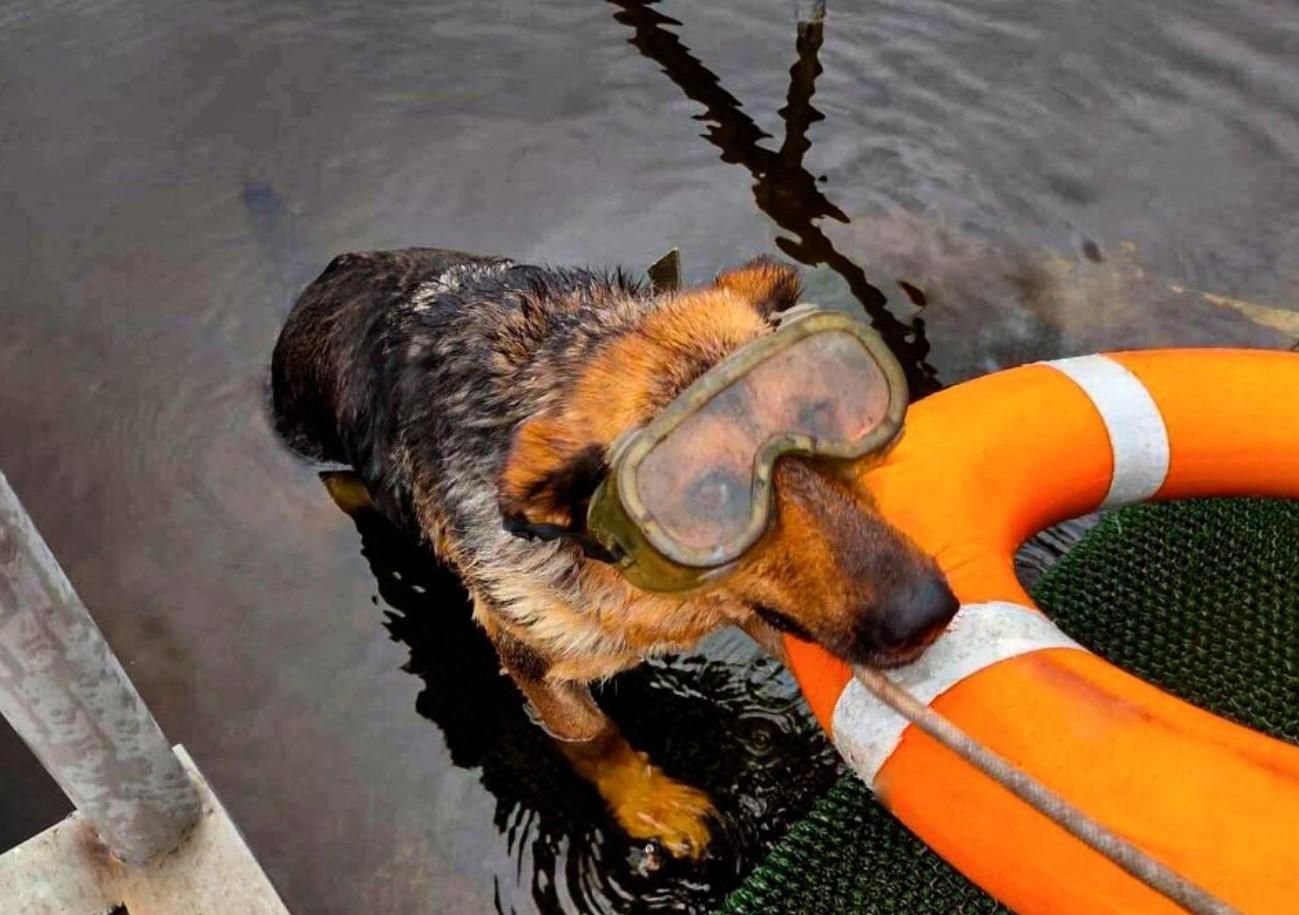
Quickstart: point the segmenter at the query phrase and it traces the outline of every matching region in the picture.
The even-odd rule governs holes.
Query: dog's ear
[[[765,317],[796,305],[801,294],[801,284],[798,272],[794,268],[769,258],[758,258],[742,266],[722,273],[715,280],[715,286],[737,293],[749,301],[758,312]]]
[[[525,422],[519,429],[500,480],[499,507],[509,529],[521,535],[533,534],[547,539],[561,533],[581,533],[585,528],[587,507],[594,492],[607,473],[605,449],[596,443],[574,441],[563,433],[562,424],[548,417],[537,417]]]

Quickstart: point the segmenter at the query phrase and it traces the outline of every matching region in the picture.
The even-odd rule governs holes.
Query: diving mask
[[[592,497],[587,514],[587,536],[608,552],[623,575],[636,586],[655,592],[682,592],[700,587],[722,578],[768,529],[772,510],[772,482],[775,462],[786,453],[846,463],[890,446],[901,430],[908,397],[903,371],[883,342],[863,321],[844,313],[800,305],[788,312],[775,332],[752,341],[706,372],[646,425],[623,436],[612,449],[609,472]]]

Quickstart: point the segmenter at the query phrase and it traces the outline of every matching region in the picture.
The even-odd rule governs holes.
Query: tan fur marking
[[[785,265],[766,261],[757,261],[723,273],[715,280],[718,287],[736,292],[748,300],[763,315],[796,305],[801,292],[801,286],[797,272]]]
[[[506,511],[522,511],[530,522],[567,526],[573,522],[567,506],[555,503],[552,493],[544,490],[534,491],[537,483],[577,454],[587,442],[573,435],[574,429],[560,417],[538,416],[524,423],[519,430],[500,482],[501,504]]]
[[[555,504],[546,492],[534,492],[537,483],[592,443],[607,448],[626,430],[642,424],[666,404],[663,391],[675,392],[693,380],[700,362],[714,363],[771,328],[744,297],[727,290],[709,288],[682,293],[646,318],[636,332],[618,337],[598,353],[555,409],[530,419],[519,428],[501,480],[502,506],[522,511],[531,523],[571,524],[566,507]]]
[[[715,363],[754,338],[770,331],[769,325],[738,295],[722,290],[702,290],[684,294],[647,318],[638,332],[619,338],[601,352],[582,375],[564,413],[568,416],[584,418],[589,439],[608,446],[626,429],[644,423],[667,403],[654,397],[659,391],[683,388],[692,378],[682,373],[693,369],[701,359]]]
[[[711,839],[706,820],[714,815],[714,809],[707,795],[699,790],[671,779],[649,761],[647,755],[634,750],[616,729],[610,727],[607,732],[586,743],[561,744],[561,748],[577,772],[592,782],[608,805],[613,816],[631,837],[645,839],[657,839],[673,856],[699,859]]]
[[[772,527],[725,583],[728,590],[745,595],[754,602],[784,608],[796,608],[796,618],[809,629],[816,630],[836,623],[843,615],[846,608],[860,606],[869,596],[860,583],[848,581],[835,559],[834,526],[842,519],[815,511],[800,497],[791,479],[801,468],[791,462],[783,462],[777,470],[776,503]],[[845,504],[844,511],[852,510]]]

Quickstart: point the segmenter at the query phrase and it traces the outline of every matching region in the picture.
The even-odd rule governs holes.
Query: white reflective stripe
[[[1002,660],[1047,648],[1071,648],[1086,651],[1039,612],[1006,601],[963,605],[944,634],[914,663],[889,672],[890,679],[926,705],[966,677]],[[877,773],[892,754],[909,723],[854,679],[850,681],[837,700],[832,719],[832,734],[836,746],[867,784],[872,786]]]
[[[1103,355],[1089,355],[1043,363],[1066,375],[1083,389],[1098,410],[1107,429],[1114,457],[1114,471],[1110,489],[1100,508],[1109,508],[1150,499],[1163,485],[1169,469],[1170,451],[1167,429],[1157,405],[1147,389],[1137,376],[1117,361]]]

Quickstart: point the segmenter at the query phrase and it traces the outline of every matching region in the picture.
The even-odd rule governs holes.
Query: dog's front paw
[[[706,821],[715,813],[712,804],[705,792],[676,781],[648,762],[644,754],[636,753],[637,761],[601,788],[617,821],[630,836],[638,839],[655,840],[673,856],[698,859],[707,847],[711,835]]]

